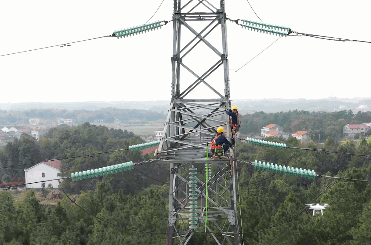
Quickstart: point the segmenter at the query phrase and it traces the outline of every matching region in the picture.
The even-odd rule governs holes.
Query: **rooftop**
[[[271,128],[275,126],[277,124],[270,124],[266,126],[264,127],[266,128]]]
[[[357,129],[363,127],[368,128],[370,127],[365,124],[347,124],[346,126],[350,129]]]
[[[60,170],[61,161],[56,159],[51,159],[53,160],[49,160],[46,162],[41,162],[47,165],[57,169]]]
[[[55,159],[51,159],[53,160],[49,160],[45,162],[41,162],[27,169],[24,170],[27,171],[32,168],[41,164],[44,164],[54,168],[60,170],[61,162],[62,161]]]
[[[142,152],[142,155],[149,154],[153,153],[158,147],[159,146],[155,146],[148,148],[144,149],[140,152]]]
[[[301,136],[299,135],[304,135],[309,131],[298,131],[293,134],[294,135]]]
[[[272,135],[273,136],[278,134],[279,132],[280,134],[280,131],[270,130],[270,131],[265,134],[268,135]]]

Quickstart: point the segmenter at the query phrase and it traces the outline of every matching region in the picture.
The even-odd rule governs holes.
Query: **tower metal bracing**
[[[169,205],[169,213],[167,235],[167,244],[186,244],[197,236],[203,235],[214,244],[240,244],[236,206],[236,166],[232,150],[228,159],[214,160],[206,159],[207,145],[216,133],[216,127],[224,126],[226,136],[230,138],[230,126],[225,111],[230,108],[230,95],[226,19],[224,0],[174,0],[173,27],[173,55],[171,59],[172,68],[171,101],[169,112],[167,117],[162,139],[157,152],[159,161],[170,164]],[[205,163],[210,163],[212,173],[209,181],[205,180]],[[206,99],[206,94],[211,91],[213,96]],[[186,34],[191,35],[190,40],[186,39]],[[214,42],[207,40],[211,35]],[[215,38],[214,33],[220,37]],[[209,53],[205,54],[206,49]]]

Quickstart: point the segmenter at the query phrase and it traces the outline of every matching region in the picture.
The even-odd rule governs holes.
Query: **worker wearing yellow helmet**
[[[230,118],[230,123],[232,130],[232,132],[236,133],[238,131],[240,124],[239,119],[239,115],[237,106],[233,106],[232,109],[226,111]]]
[[[211,142],[211,150],[214,155],[215,149],[220,149],[223,145],[224,153],[233,145],[227,140],[228,139],[224,136],[223,131],[224,133],[224,128],[222,127],[218,127],[217,129],[217,133]]]

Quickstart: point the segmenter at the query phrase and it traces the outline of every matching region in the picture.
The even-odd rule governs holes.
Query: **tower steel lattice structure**
[[[229,158],[214,160],[207,159],[208,144],[216,133],[216,127],[224,126],[226,136],[230,139],[231,133],[227,115],[225,111],[230,108],[230,95],[225,0],[174,0],[173,25],[173,54],[171,58],[172,70],[171,97],[170,107],[163,132],[163,136],[157,152],[158,161],[170,164],[169,199],[169,213],[167,233],[167,244],[187,244],[198,236],[202,236],[213,244],[240,244],[236,206],[236,163],[234,159],[233,151],[229,151]],[[212,96],[206,99],[202,92],[211,91]],[[206,180],[205,171],[210,166],[211,172]],[[183,43],[186,38],[185,32],[192,38]],[[213,43],[207,39],[212,36]],[[204,50],[210,52],[206,56]],[[200,88],[201,93],[195,93]]]

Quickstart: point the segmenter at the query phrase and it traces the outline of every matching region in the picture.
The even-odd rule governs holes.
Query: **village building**
[[[261,136],[264,137],[270,137],[265,135],[270,131],[282,131],[282,127],[276,124],[270,124],[266,126],[261,129]],[[271,134],[270,136],[272,136]]]
[[[29,124],[32,125],[39,125],[40,121],[40,119],[38,118],[29,118]]]
[[[141,155],[149,154],[153,154],[158,148],[158,146],[152,146],[154,147],[146,148],[141,150]]]
[[[359,136],[361,135],[365,135],[365,134],[370,128],[371,127],[366,124],[348,124],[343,127],[343,133],[344,137],[354,138],[357,134]]]
[[[39,132],[37,131],[31,131],[31,136],[34,137],[38,142],[39,138]]]
[[[4,127],[0,130],[5,133],[9,133],[11,131],[6,127]]]
[[[302,143],[308,140],[308,131],[299,131],[295,132],[293,135],[292,133],[292,137],[294,137],[299,141]]]
[[[162,137],[163,139],[163,131],[155,131],[156,140],[161,140]]]
[[[95,119],[94,122],[94,124],[102,124],[106,121],[103,119]]]
[[[39,182],[39,183],[30,184],[26,184],[26,189],[35,188],[45,188],[49,186],[49,184],[51,184],[53,188],[58,188],[59,184],[59,180],[54,180],[46,182],[40,182],[41,181],[46,180],[57,179],[60,177],[61,173],[60,169],[61,167],[61,161],[56,159],[52,160],[50,160],[45,162],[41,162],[27,169],[24,169],[25,173],[25,179],[26,183],[28,183]]]
[[[19,131],[14,127],[11,127],[9,130],[9,132],[14,132],[15,133]]]

